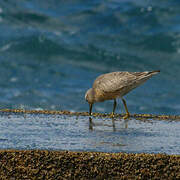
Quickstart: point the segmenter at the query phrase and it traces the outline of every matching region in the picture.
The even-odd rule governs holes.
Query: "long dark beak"
[[[91,117],[92,113],[92,108],[93,104],[89,103],[89,114]]]

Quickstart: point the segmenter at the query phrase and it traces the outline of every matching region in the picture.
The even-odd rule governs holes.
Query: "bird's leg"
[[[112,117],[114,117],[115,110],[117,105],[116,99],[114,99],[113,110],[111,114]]]
[[[92,108],[93,104],[89,103],[89,114],[91,117],[92,113]]]
[[[126,102],[122,97],[122,100],[126,111],[126,115],[122,118],[126,119],[130,117],[130,114],[127,107]]]

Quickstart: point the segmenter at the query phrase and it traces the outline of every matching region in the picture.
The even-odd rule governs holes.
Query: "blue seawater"
[[[161,70],[161,72],[143,85],[126,95],[127,104],[131,113],[174,114],[180,114],[180,22],[180,0],[163,0],[158,1],[154,0],[149,1],[139,0],[134,1],[130,0],[88,0],[84,1],[80,0],[48,0],[44,1],[30,0],[0,0],[0,108],[48,109],[59,110],[82,111],[88,111],[88,105],[84,99],[84,95],[87,89],[91,87],[94,80],[100,74],[113,71],[138,71]],[[108,101],[103,103],[97,103],[94,107],[93,111],[104,112],[111,112],[112,108],[112,102]],[[118,104],[117,113],[125,112],[122,103],[119,99]]]

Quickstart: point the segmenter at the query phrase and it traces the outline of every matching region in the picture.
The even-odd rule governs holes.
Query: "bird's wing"
[[[104,92],[105,93],[111,93],[116,92],[122,89],[127,87],[127,89],[132,89],[136,87],[144,82],[152,76],[150,73],[151,72],[114,72],[110,73],[104,74],[100,76],[94,81],[93,88]]]

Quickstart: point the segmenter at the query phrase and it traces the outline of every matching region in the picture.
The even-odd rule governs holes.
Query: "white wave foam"
[[[0,49],[1,52],[8,50],[11,46],[13,44],[10,43],[5,45],[1,48]]]

